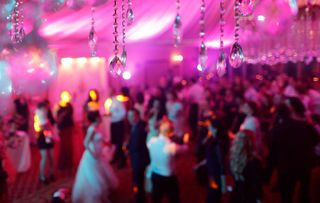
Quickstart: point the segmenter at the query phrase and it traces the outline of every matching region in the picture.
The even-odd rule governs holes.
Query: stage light
[[[105,59],[98,57],[93,57],[89,59],[90,63],[97,64],[103,61]]]
[[[265,21],[265,17],[263,15],[259,15],[258,17],[257,15],[257,20],[263,22]]]
[[[129,71],[124,71],[122,75],[123,79],[126,80],[130,80],[132,75],[131,74]]]
[[[88,59],[87,61],[87,58],[83,57],[79,58],[77,58],[76,61],[79,65],[85,65],[83,64],[87,63]]]
[[[183,57],[181,54],[173,54],[171,58],[172,61],[175,62],[182,62],[184,58]]]
[[[71,58],[62,58],[61,61],[62,66],[66,68],[70,68],[71,67],[73,63],[73,59]]]
[[[212,41],[208,41],[205,43],[207,47],[214,48],[220,48],[220,40],[210,40]],[[227,46],[231,45],[232,41],[225,39],[223,44],[225,45],[223,46]]]

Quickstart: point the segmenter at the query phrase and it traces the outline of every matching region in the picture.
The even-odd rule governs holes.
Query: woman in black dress
[[[34,124],[35,130],[37,133],[37,143],[38,147],[40,150],[41,157],[40,166],[40,181],[44,183],[48,183],[49,181],[54,179],[53,173],[54,171],[53,154],[53,150],[52,150],[54,146],[53,139],[51,119],[48,117],[50,110],[46,101],[38,103],[35,113],[35,117]],[[49,163],[49,176],[45,176],[45,171],[47,160]]]
[[[88,113],[92,111],[91,109],[99,109],[99,98],[100,98],[98,90],[92,89],[88,91],[88,97],[83,107],[83,126],[82,124],[83,133],[86,134],[88,128],[90,124],[90,123],[87,118],[88,114]]]
[[[262,168],[261,161],[257,157],[255,153],[255,143],[254,139],[255,137],[253,132],[249,130],[242,130],[237,133],[235,140],[232,145],[231,152],[230,163],[230,167],[235,183],[234,189],[231,198],[231,203],[260,203],[262,199],[263,194],[262,185]]]
[[[72,157],[73,141],[72,143],[73,129],[74,124],[73,115],[73,107],[71,103],[71,94],[67,91],[63,91],[60,96],[61,98],[56,114],[56,121],[59,133],[60,141],[60,150],[58,162],[58,168],[61,170],[70,170],[72,167],[73,162]]]

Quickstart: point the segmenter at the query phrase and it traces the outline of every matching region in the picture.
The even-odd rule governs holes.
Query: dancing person
[[[211,120],[209,127],[208,125],[209,131],[208,136],[206,140],[204,141],[206,145],[206,161],[209,181],[208,182],[208,186],[206,202],[208,203],[217,202],[221,202],[221,198],[222,194],[226,191],[225,178],[225,158],[227,153],[228,147],[228,143],[226,143],[227,134],[225,129],[222,124],[219,120]]]
[[[110,94],[111,98],[107,99],[105,105],[107,109],[107,115],[110,116],[111,126],[111,140],[112,144],[114,144],[116,148],[115,151],[114,156],[111,162],[113,164],[117,164],[118,169],[124,168],[126,164],[126,157],[123,149],[123,145],[125,137],[125,126],[126,110],[124,104],[120,101],[117,98],[116,94],[111,90]]]
[[[58,164],[58,168],[61,170],[66,170],[66,169],[70,170],[72,167],[72,152],[73,146],[72,142],[73,130],[74,123],[73,116],[73,107],[71,103],[71,94],[67,91],[62,91],[60,95],[60,100],[59,105],[56,111],[56,121],[59,133],[60,142],[60,146]]]
[[[286,104],[290,111],[290,118],[284,120],[279,125],[275,126],[271,132],[271,135],[269,147],[268,166],[267,166],[269,177],[271,173],[270,171],[274,168],[278,171],[278,183],[281,196],[281,203],[292,203],[295,187],[299,181],[300,183],[300,202],[306,203],[310,202],[309,195],[309,182],[310,176],[315,160],[315,148],[318,142],[318,134],[314,127],[308,122],[305,116],[305,107],[298,97],[290,97],[286,100]]]
[[[92,89],[88,91],[88,97],[83,107],[83,122],[82,127],[84,134],[87,132],[87,129],[89,125],[89,123],[87,119],[87,115],[90,111],[91,108],[95,108],[99,109],[99,100],[100,98],[98,90]]]
[[[166,109],[169,120],[173,123],[174,127],[174,134],[179,138],[181,138],[182,137],[184,133],[183,124],[183,117],[182,115],[183,111],[183,107],[182,103],[178,100],[176,93],[173,91],[171,91],[166,94],[167,101],[166,102]]]
[[[188,101],[190,105],[189,109],[188,122],[189,127],[190,125],[191,134],[192,132],[192,137],[193,139],[197,138],[198,133],[198,129],[199,113],[200,106],[204,100],[203,96],[204,94],[204,89],[201,85],[197,83],[196,79],[192,79],[191,81],[192,83],[188,91]]]
[[[240,127],[240,130],[250,130],[254,132],[255,139],[256,143],[255,142],[257,152],[261,155],[263,156],[264,155],[264,151],[262,139],[262,135],[260,127],[260,123],[257,117],[257,115],[258,107],[256,103],[252,101],[248,101],[243,104],[242,109],[243,112],[246,116],[243,122]]]
[[[262,184],[262,164],[259,158],[257,157],[255,147],[255,137],[253,132],[249,130],[240,130],[237,134],[235,139],[232,144],[231,150],[230,161],[230,166],[231,172],[235,181],[234,189],[232,193],[230,203],[261,203],[263,195]]]
[[[54,180],[54,165],[53,150],[52,150],[54,146],[53,135],[52,126],[48,117],[48,114],[49,110],[46,102],[41,102],[37,105],[37,109],[35,111],[34,124],[35,130],[37,133],[37,143],[38,147],[40,150],[41,157],[40,164],[40,177],[39,177],[41,182],[46,184],[50,181]],[[46,164],[47,160],[49,163],[49,176],[46,176],[45,173]]]
[[[92,111],[87,114],[90,125],[88,128],[84,143],[85,150],[82,156],[80,163],[78,167],[74,185],[72,193],[72,203],[106,203],[110,202],[109,197],[110,189],[114,189],[118,185],[118,181],[116,177],[112,168],[109,163],[113,149],[110,143],[108,143],[104,140],[104,136],[100,129],[101,118],[98,111]]]
[[[145,104],[144,93],[142,92],[138,92],[136,96],[136,100],[134,104],[134,108],[138,110],[139,112],[140,118],[143,120],[145,120],[146,113]]]
[[[15,122],[17,125],[17,130],[24,133],[26,135],[28,134],[29,128],[29,107],[26,98],[21,95],[21,96],[14,100],[14,103],[15,109],[13,118]]]
[[[135,196],[135,203],[142,203],[146,202],[144,183],[145,183],[145,172],[146,168],[150,161],[149,154],[146,144],[147,135],[146,128],[146,123],[140,118],[140,114],[138,110],[134,109],[128,112],[128,120],[131,125],[131,131],[128,146],[129,153],[131,161],[133,180]]]
[[[189,140],[184,140],[185,144],[179,145],[170,140],[173,135],[173,131],[174,131],[172,123],[168,120],[164,120],[161,124],[159,130],[160,130],[159,135],[160,136],[151,138],[147,145],[148,146],[151,162],[150,166],[152,173],[152,203],[160,203],[165,195],[168,197],[170,203],[180,203],[180,196],[178,180],[175,169],[175,156],[181,153],[189,148],[186,144]]]
[[[158,100],[153,100],[152,108],[149,110],[148,115],[148,130],[147,143],[152,137],[156,137],[158,134],[158,124],[160,120],[162,117],[162,115],[160,111],[160,101]]]

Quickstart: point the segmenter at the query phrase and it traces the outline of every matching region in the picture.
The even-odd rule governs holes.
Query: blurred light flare
[[[126,80],[130,80],[132,76],[130,72],[128,71],[124,71],[122,74],[123,79]]]
[[[171,60],[174,62],[182,62],[184,58],[181,54],[174,54],[171,56]]]

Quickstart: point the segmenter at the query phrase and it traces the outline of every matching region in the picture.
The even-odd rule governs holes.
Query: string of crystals
[[[119,44],[118,37],[119,36],[118,29],[118,11],[117,13],[118,8],[117,4],[117,0],[114,0],[114,4],[113,5],[114,11],[113,15],[114,21],[113,26],[114,30],[113,32],[114,38],[113,42],[114,46],[114,51],[113,49],[114,56],[111,61],[109,66],[109,70],[110,72],[113,76],[117,76],[121,75],[122,71],[122,64],[121,60],[118,56],[118,52],[119,52],[118,48]]]
[[[23,8],[22,3],[23,5],[23,0],[20,0],[19,4],[20,4],[19,8],[20,16],[20,28],[19,33],[21,42],[23,40],[25,36],[24,23],[24,17]]]
[[[23,1],[21,0],[16,0],[11,17],[12,27],[11,31],[10,29],[11,41],[15,44],[20,43],[22,42],[24,37],[25,37],[25,34],[23,26],[23,22],[24,18],[22,14],[22,5]]]
[[[199,63],[197,67],[198,70],[200,71],[204,71],[206,67],[207,63],[207,49],[204,41],[205,33],[205,13],[206,9],[205,0],[202,0],[202,3],[200,8],[201,12],[200,23],[200,37],[201,41],[200,48],[199,59]]]
[[[95,20],[94,16],[95,12],[95,8],[93,6],[91,9],[91,28],[89,33],[88,42],[90,51],[90,55],[91,57],[95,57],[97,54],[97,47],[96,49],[98,39],[95,29]]]
[[[126,21],[125,4],[125,0],[122,0],[122,49],[121,60],[123,67],[123,69],[127,66],[126,65],[127,60],[126,43],[125,41],[126,37]],[[122,73],[123,71],[122,69]]]
[[[223,40],[224,34],[224,28],[225,22],[224,17],[225,11],[224,4],[224,0],[220,0],[220,52],[218,60],[216,66],[216,71],[218,76],[221,77],[226,73],[226,60],[224,50],[224,44]]]
[[[128,0],[128,7],[126,15],[127,15],[127,25],[130,26],[133,22],[135,17],[134,14],[132,7],[132,0]]]
[[[180,13],[180,0],[176,0],[176,7],[177,13],[174,21],[173,28],[174,42],[174,46],[177,47],[178,47],[181,41],[181,27],[182,25]]]
[[[232,47],[229,57],[229,61],[232,67],[237,68],[242,64],[244,60],[244,56],[242,48],[238,42],[240,37],[239,33],[240,27],[240,15],[239,4],[239,0],[235,0],[234,10],[235,14],[235,42]]]

